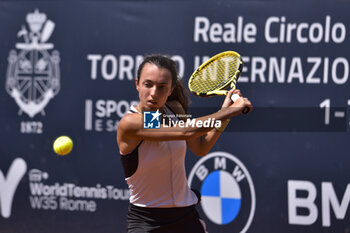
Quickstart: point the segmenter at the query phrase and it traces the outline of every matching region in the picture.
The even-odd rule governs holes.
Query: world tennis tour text
[[[129,197],[129,191],[126,189],[119,189],[114,187],[110,185],[106,186],[102,186],[98,184],[94,187],[85,187],[78,186],[72,183],[67,183],[61,184],[56,182],[56,183],[52,185],[48,185],[40,182],[31,182],[30,187],[31,196],[29,196],[30,205],[33,209],[54,210],[78,211],[95,212],[97,209],[97,204],[96,200],[106,199],[115,200],[127,200]]]
[[[327,15],[322,22],[292,22],[285,16],[271,16],[266,19],[263,30],[265,41],[271,44],[280,43],[292,43],[296,42],[301,44],[310,43],[344,43],[346,36],[346,27],[344,23],[334,21],[330,15]],[[213,22],[207,17],[199,16],[194,18],[194,42],[217,43],[255,43],[259,32],[258,27],[255,23],[246,21],[241,15],[233,22]]]

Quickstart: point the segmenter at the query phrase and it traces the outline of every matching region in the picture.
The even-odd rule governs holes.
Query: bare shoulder
[[[126,113],[120,121],[118,125],[118,130],[117,128],[118,133],[122,133],[119,131],[132,130],[136,130],[142,127],[142,118],[141,114],[137,113]]]
[[[126,113],[121,120],[118,125],[117,134],[117,141],[119,149],[121,154],[127,154],[131,152],[136,146],[139,142],[141,140],[138,140],[135,136],[135,132],[137,132],[141,127],[141,114],[135,113]]]

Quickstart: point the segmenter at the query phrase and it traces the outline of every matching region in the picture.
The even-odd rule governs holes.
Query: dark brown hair
[[[155,65],[159,68],[164,68],[170,71],[172,80],[172,87],[174,87],[172,94],[168,97],[167,101],[177,100],[182,106],[186,114],[187,112],[188,114],[188,108],[189,100],[188,93],[184,85],[183,81],[178,78],[178,75],[176,67],[176,62],[166,56],[158,54],[153,54],[155,55],[150,55],[144,58],[143,62],[140,65],[137,72],[137,83],[139,83],[142,70],[144,68],[145,64],[150,63]]]

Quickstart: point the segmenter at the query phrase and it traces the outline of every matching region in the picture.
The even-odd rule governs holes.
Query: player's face
[[[162,108],[165,104],[168,97],[172,92],[173,89],[171,85],[172,83],[171,75],[170,71],[164,68],[158,68],[155,64],[147,63],[143,68],[140,75],[140,79],[136,84],[137,89],[139,93],[140,104],[139,105],[142,111],[155,111]]]

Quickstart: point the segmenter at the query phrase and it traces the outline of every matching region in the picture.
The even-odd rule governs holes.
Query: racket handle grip
[[[238,94],[234,94],[231,96],[231,100],[234,102],[238,100],[240,98],[241,98]],[[244,114],[246,114],[251,110],[247,107],[245,107],[242,112]]]
[[[242,114],[246,114],[249,113],[250,109],[247,107],[245,107],[242,112]]]

